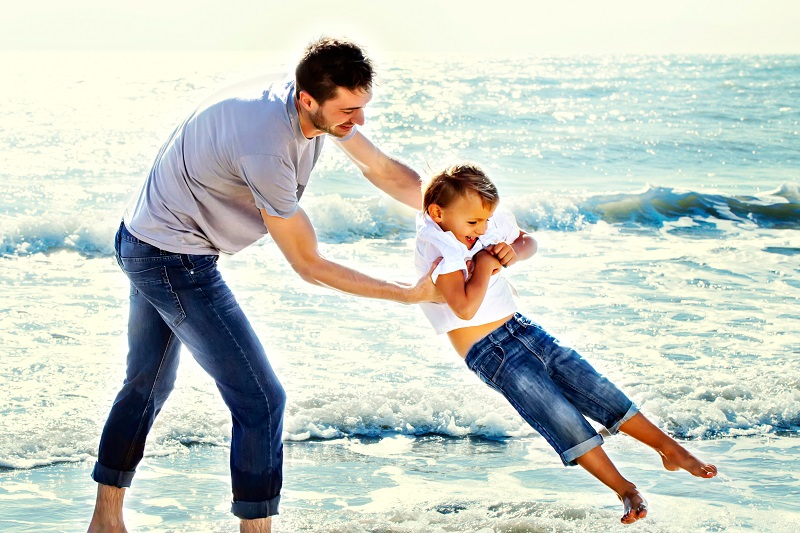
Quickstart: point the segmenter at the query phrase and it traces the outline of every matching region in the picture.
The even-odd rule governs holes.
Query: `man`
[[[99,483],[96,506],[88,531],[125,531],[122,519],[123,496],[142,457],[146,435],[173,387],[181,344],[185,346],[214,380],[232,414],[231,469],[233,496],[232,513],[240,518],[240,531],[270,531],[272,515],[277,514],[282,482],[282,425],[285,395],[252,328],[215,266],[219,253],[235,253],[269,233],[294,270],[307,281],[356,295],[410,303],[440,299],[428,275],[411,285],[376,279],[321,257],[312,223],[298,204],[326,137],[331,137],[374,186],[417,210],[421,208],[420,175],[382,152],[357,130],[364,122],[364,109],[371,99],[373,69],[360,47],[348,41],[326,38],[310,44],[297,66],[294,80],[264,86],[236,86],[203,104],[174,131],[162,148],[139,195],[127,209],[115,242],[117,260],[131,282],[127,375],[105,424],[92,477]]]

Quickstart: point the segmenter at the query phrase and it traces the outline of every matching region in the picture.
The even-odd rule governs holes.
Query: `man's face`
[[[311,123],[316,130],[338,137],[344,137],[349,134],[354,125],[364,125],[364,108],[372,98],[372,92],[360,90],[353,91],[339,86],[334,97],[326,101],[313,112],[310,116]]]
[[[428,213],[435,222],[445,231],[450,231],[462,243],[466,245],[468,249],[472,249],[478,238],[486,232],[488,219],[493,215],[496,206],[486,206],[479,195],[473,191],[468,191],[465,196],[456,198],[448,207],[441,207],[434,204],[429,207]]]

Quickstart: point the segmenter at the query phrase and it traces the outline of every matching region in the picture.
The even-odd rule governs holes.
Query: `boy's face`
[[[487,222],[496,209],[496,205],[485,206],[477,193],[470,191],[465,196],[459,197],[447,207],[442,207],[436,204],[429,205],[428,214],[443,230],[452,232],[458,241],[466,245],[468,249],[472,248],[479,237],[486,232]]]

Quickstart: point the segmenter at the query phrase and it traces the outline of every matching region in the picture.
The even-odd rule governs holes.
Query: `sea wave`
[[[577,231],[589,225],[601,222],[621,226],[660,228],[666,222],[686,218],[701,221],[731,221],[734,225],[783,230],[800,229],[800,192],[798,183],[786,183],[773,190],[748,196],[703,192],[650,185],[641,191],[600,194],[586,197],[545,194],[530,194],[505,200],[504,204],[514,212],[521,227],[526,230]],[[86,256],[109,255],[113,253],[113,236],[118,224],[116,217],[87,218],[77,213],[70,216],[54,219],[36,214],[7,215],[0,220],[0,255],[7,256],[70,250]],[[310,196],[303,205],[314,223],[320,241],[330,243],[351,242],[363,239],[411,238],[414,230],[413,212],[409,208],[377,196],[352,198],[335,195]]]
[[[342,389],[336,386],[316,390],[289,403],[285,415],[283,440],[288,441],[328,440],[359,437],[382,438],[398,435],[413,437],[438,436],[453,438],[481,438],[495,440],[539,437],[500,395],[484,392],[480,383],[477,390],[467,387],[463,390],[441,389],[434,386],[396,389],[372,389],[367,393]],[[766,398],[758,383],[700,386],[676,400],[658,386],[632,387],[633,396],[649,418],[676,438],[687,440],[705,440],[773,435],[800,436],[800,388],[795,378]],[[29,469],[57,463],[93,460],[99,435],[87,422],[83,425],[27,438],[11,435],[0,439],[0,469]],[[197,404],[172,402],[177,405],[160,418],[148,441],[148,455],[168,455],[194,445],[230,446],[230,422],[223,409],[197,408]]]

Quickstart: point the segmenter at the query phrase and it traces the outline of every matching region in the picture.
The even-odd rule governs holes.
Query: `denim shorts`
[[[539,325],[518,313],[507,322],[474,345],[465,358],[468,368],[477,374],[481,380],[504,396],[524,419],[545,438],[556,451],[565,465],[575,465],[575,459],[601,444],[603,439],[584,417],[588,417],[603,425],[611,435],[616,433],[621,425],[639,412],[632,401],[610,381],[601,375],[573,349],[563,346]]]

